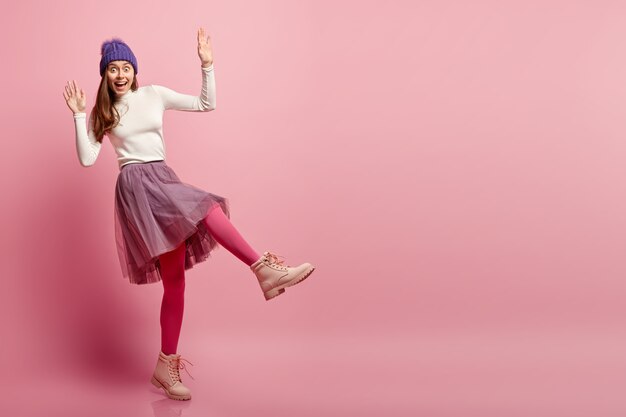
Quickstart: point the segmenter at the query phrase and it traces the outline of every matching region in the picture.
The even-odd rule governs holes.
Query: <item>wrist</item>
[[[202,68],[207,68],[213,65],[213,62],[212,61],[208,61],[206,62],[202,62],[201,64]]]

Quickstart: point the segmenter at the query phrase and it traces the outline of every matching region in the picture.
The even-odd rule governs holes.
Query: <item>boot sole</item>
[[[171,399],[182,401],[190,400],[191,399],[191,395],[177,395],[169,393],[169,392],[166,387],[162,384],[153,376],[151,379],[151,382],[155,387],[160,388],[164,390],[166,395]]]
[[[292,286],[301,282],[307,278],[315,269],[315,267],[312,267],[299,276],[287,282],[264,293],[266,301],[272,299],[285,292],[285,288]]]

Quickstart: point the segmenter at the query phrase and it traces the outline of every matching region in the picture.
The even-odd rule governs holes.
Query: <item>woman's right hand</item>
[[[78,87],[78,86],[74,80],[72,82],[68,82],[67,86],[65,86],[64,97],[68,106],[72,111],[74,113],[81,113],[85,111],[86,101],[86,96],[83,89]]]

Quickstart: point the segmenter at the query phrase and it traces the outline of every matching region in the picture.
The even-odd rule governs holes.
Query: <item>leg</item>
[[[208,230],[218,243],[224,247],[249,266],[256,276],[266,299],[271,299],[285,292],[285,288],[299,283],[311,274],[315,268],[310,263],[305,263],[297,267],[289,267],[283,264],[276,255],[266,251],[262,257],[248,244],[231,223],[219,205],[215,205],[203,220]]]
[[[250,266],[260,258],[260,255],[249,245],[232,224],[219,205],[216,205],[210,209],[207,215],[203,220],[208,230],[218,243],[238,258],[247,265]]]
[[[161,326],[161,349],[164,354],[168,355],[176,353],[182,323],[184,308],[185,270],[184,268],[185,256],[185,243],[183,242],[179,247],[172,251],[165,253],[159,257],[162,278],[164,290],[161,308],[160,322]]]

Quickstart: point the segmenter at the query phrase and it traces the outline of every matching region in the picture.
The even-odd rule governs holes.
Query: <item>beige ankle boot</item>
[[[180,376],[179,369],[185,369],[185,365],[180,360],[186,360],[181,358],[179,354],[166,355],[162,352],[160,352],[155,371],[151,380],[152,384],[158,388],[163,388],[167,396],[172,399],[179,400],[187,400],[191,399],[191,394],[189,389],[183,385]]]
[[[255,273],[266,300],[273,298],[283,293],[287,287],[297,284],[309,276],[315,269],[311,264],[305,263],[296,267],[291,267],[283,265],[283,261],[279,259],[277,255],[266,251],[260,259],[250,266],[251,270]]]

